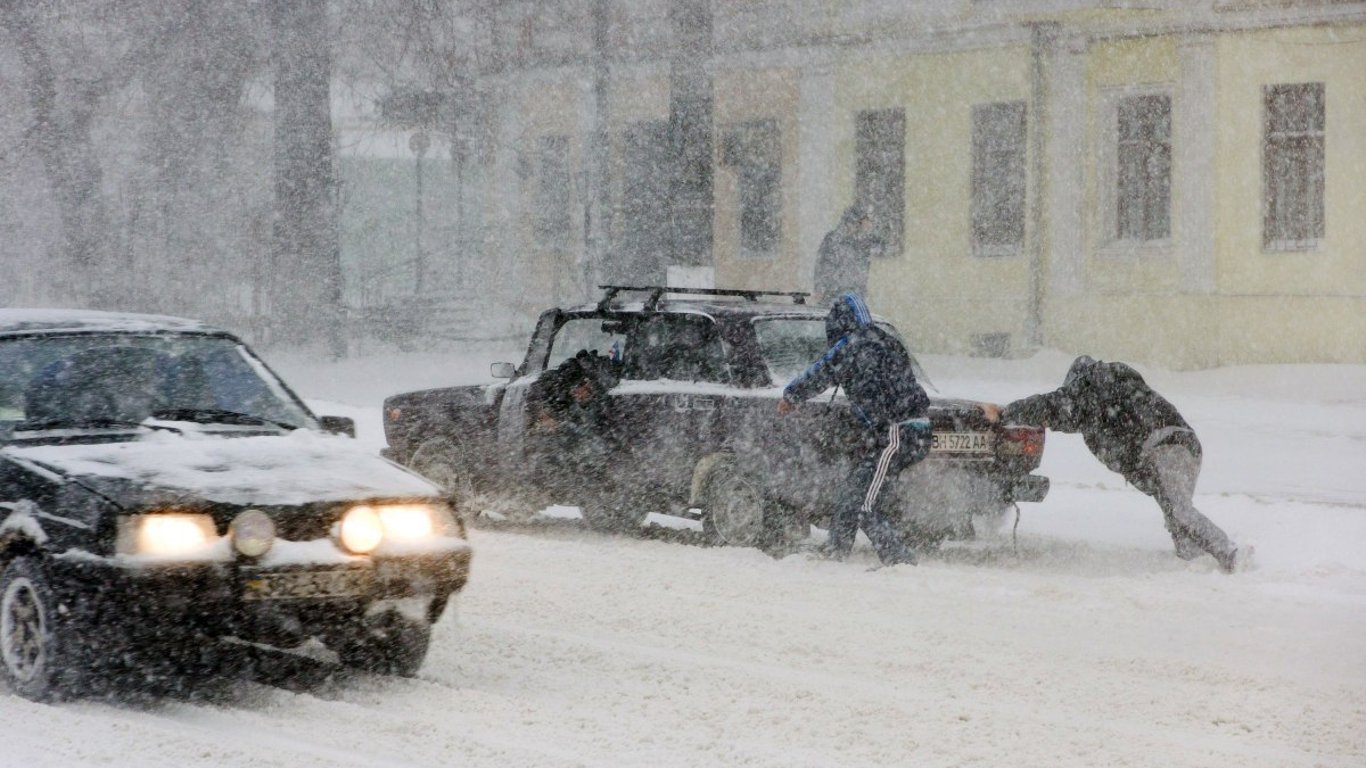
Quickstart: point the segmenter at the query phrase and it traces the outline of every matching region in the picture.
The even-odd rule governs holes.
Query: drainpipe
[[[1027,25],[1030,29],[1030,59],[1031,109],[1034,117],[1030,121],[1029,140],[1031,166],[1027,199],[1029,214],[1027,248],[1029,262],[1028,303],[1025,327],[1027,347],[1036,350],[1043,346],[1043,263],[1045,212],[1046,139],[1051,127],[1052,117],[1048,112],[1047,58],[1059,36],[1060,25],[1056,22],[1034,22]]]

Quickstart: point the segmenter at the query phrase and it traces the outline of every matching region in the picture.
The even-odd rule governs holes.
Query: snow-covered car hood
[[[225,437],[193,432],[182,434],[155,432],[127,442],[31,446],[7,446],[0,450],[14,460],[30,462],[76,480],[118,502],[126,500],[130,492],[192,496],[206,501],[233,504],[285,505],[370,498],[429,497],[442,493],[431,483],[370,452],[349,438],[300,429],[285,434]]]

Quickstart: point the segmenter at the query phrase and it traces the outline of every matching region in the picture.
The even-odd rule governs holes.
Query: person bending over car
[[[911,359],[898,338],[874,324],[865,302],[853,292],[838,296],[826,318],[827,352],[788,384],[778,405],[778,414],[787,414],[799,403],[833,386],[843,387],[854,413],[865,424],[865,455],[845,481],[835,506],[827,542],[819,554],[841,560],[850,552],[859,526],[863,528],[884,564],[913,563],[917,560],[881,509],[891,494],[886,485],[894,482],[901,471],[923,459],[930,449],[931,429],[927,413],[929,399],[913,373]]]
[[[1060,389],[1014,401],[999,412],[1003,422],[1041,426],[1060,432],[1081,433],[1089,449],[1101,462],[1158,502],[1179,557],[1188,561],[1206,552],[1214,557],[1224,572],[1234,571],[1239,552],[1224,532],[1193,506],[1193,496],[1201,465],[1202,449],[1194,431],[1171,403],[1152,390],[1137,371],[1122,362],[1101,362],[1083,354],[1073,362]]]
[[[542,374],[531,386],[528,396],[531,406],[531,433],[534,443],[534,454],[539,457],[538,473],[558,489],[578,485],[572,490],[602,493],[609,483],[608,465],[615,446],[607,394],[619,382],[620,376],[615,362],[593,351],[580,350],[576,355]]]

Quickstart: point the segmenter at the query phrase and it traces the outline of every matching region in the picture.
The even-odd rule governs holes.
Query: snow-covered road
[[[864,547],[844,564],[594,534],[568,523],[534,530],[478,528],[472,580],[440,624],[420,679],[332,678],[297,691],[243,681],[190,700],[37,705],[0,691],[0,766],[797,766],[1366,766],[1366,366],[1276,366],[1187,373],[1144,371],[1200,431],[1208,453],[1196,503],[1238,541],[1256,543],[1258,568],[1232,577],[1218,574],[1209,559],[1188,564],[1172,557],[1157,507],[1091,460],[1078,438],[1050,435],[1044,469],[1055,485],[1044,505],[1026,505],[1015,550],[1008,532],[925,558],[921,566],[868,570],[876,558]],[[325,364],[286,360],[281,371],[305,394],[360,417],[362,439],[377,444],[378,398],[389,392],[482,374],[488,366],[474,356],[453,363],[412,356]],[[1062,355],[1043,355],[1027,361],[926,360],[942,392],[1003,400],[1055,386],[1068,362]]]

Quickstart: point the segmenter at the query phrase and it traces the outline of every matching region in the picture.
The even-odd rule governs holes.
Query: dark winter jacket
[[[1199,457],[1202,449],[1195,433],[1173,405],[1150,388],[1139,373],[1124,363],[1099,361],[1083,356],[1074,363],[1063,386],[1051,392],[1025,398],[1009,404],[1001,413],[1002,422],[1042,426],[1060,432],[1081,433],[1088,447],[1100,461],[1142,490],[1148,493],[1152,484],[1144,460],[1144,453],[1158,445],[1177,444],[1186,446]]]
[[[555,368],[542,373],[531,386],[528,397],[537,415],[548,416],[560,430],[586,430],[605,435],[610,425],[607,410],[607,394],[619,381],[620,376],[613,361],[594,352],[580,351],[576,356],[568,359]]]
[[[784,390],[784,399],[795,402],[805,400],[835,385],[842,387],[855,413],[871,428],[882,429],[889,424],[923,416],[929,405],[928,396],[915,378],[910,357],[899,339],[873,323],[867,307],[856,294],[846,293],[836,301],[827,318],[827,336],[830,346],[823,356],[790,382]]]
[[[862,295],[867,289],[872,253],[883,245],[881,239],[872,233],[862,234],[858,232],[859,222],[867,217],[867,212],[859,206],[852,206],[844,213],[839,224],[825,236],[819,248],[813,282],[817,301],[831,301],[847,291]]]

